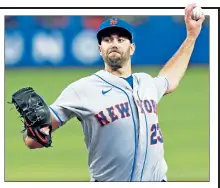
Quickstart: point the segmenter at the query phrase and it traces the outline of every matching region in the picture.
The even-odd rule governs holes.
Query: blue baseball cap
[[[131,25],[127,22],[125,20],[118,18],[113,18],[115,17],[108,19],[104,21],[101,23],[98,31],[97,34],[98,43],[101,44],[102,37],[109,33],[117,31],[121,33],[122,36],[126,36],[131,42],[132,44],[133,38],[133,29]]]

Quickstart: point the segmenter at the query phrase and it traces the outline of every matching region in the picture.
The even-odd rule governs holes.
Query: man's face
[[[103,58],[104,61],[114,70],[116,70],[122,67],[129,59],[131,55],[133,55],[135,48],[134,44],[131,44],[130,40],[126,37],[124,37],[118,33],[111,33],[107,35],[105,35],[102,39],[101,43],[99,46],[100,53]]]

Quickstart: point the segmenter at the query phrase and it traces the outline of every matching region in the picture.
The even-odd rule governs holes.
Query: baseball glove
[[[51,134],[52,130],[52,126],[51,117],[50,111],[47,105],[41,97],[30,87],[26,87],[19,90],[12,95],[12,102],[15,106],[20,115],[21,119],[22,117],[24,121],[24,129],[23,131],[27,130],[27,135],[31,138],[32,138],[45,147],[50,147],[52,142]],[[44,127],[48,127],[49,129],[49,134],[47,134],[41,131],[42,130],[40,129]]]

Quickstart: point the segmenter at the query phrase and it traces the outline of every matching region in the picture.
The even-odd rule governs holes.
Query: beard
[[[113,71],[115,71],[123,67],[124,64],[129,60],[130,56],[130,51],[129,47],[128,50],[124,52],[120,52],[118,49],[114,48],[109,50],[104,54],[103,58],[104,60],[107,64],[107,65],[111,67]]]

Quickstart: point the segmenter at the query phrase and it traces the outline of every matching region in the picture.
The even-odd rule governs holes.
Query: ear
[[[130,47],[130,55],[133,55],[135,51],[136,47],[134,43],[132,43]]]
[[[98,49],[101,56],[102,56],[102,54],[101,45],[98,45]]]

